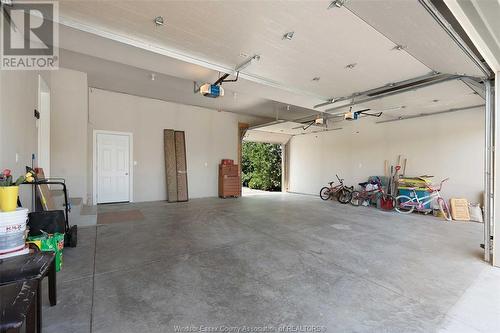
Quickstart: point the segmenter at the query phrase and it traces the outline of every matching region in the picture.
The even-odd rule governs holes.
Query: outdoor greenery
[[[282,151],[280,145],[275,144],[248,142],[243,142],[242,149],[242,181],[244,186],[254,189],[269,191],[281,191],[281,167]]]

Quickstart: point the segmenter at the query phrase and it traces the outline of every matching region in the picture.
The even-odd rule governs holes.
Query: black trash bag
[[[65,235],[64,244],[65,247],[76,247],[77,245],[77,236],[78,230],[76,225],[74,225],[70,227],[68,231]]]
[[[51,234],[58,233],[65,233],[65,216],[63,210],[56,210],[52,211],[45,211],[35,212],[29,213],[28,225],[29,229],[29,236],[37,236],[42,234],[42,230],[47,233]]]

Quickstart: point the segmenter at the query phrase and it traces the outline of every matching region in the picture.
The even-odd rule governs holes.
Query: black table
[[[0,333],[11,332],[19,332],[24,322],[26,322],[26,333],[34,333],[36,329],[36,313],[37,301],[36,301],[38,286],[40,282],[37,280],[28,280],[0,286]]]
[[[49,297],[50,305],[54,307],[57,303],[56,276],[55,261],[55,256],[54,252],[36,252],[32,254],[22,255],[4,259],[0,259],[0,286],[2,286],[25,281],[34,280],[38,281],[36,294],[37,306],[37,324],[38,332],[41,332],[42,319],[41,321],[42,296],[41,283],[44,277],[48,276]]]

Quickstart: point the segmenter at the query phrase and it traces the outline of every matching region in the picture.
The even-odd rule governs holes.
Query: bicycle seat
[[[333,181],[331,182],[327,183],[331,186],[332,186],[334,182]]]

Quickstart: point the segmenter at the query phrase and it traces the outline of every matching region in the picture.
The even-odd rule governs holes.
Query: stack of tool
[[[389,179],[386,190],[388,194],[397,195],[398,182],[400,178],[405,176],[407,163],[407,158],[402,159],[402,155],[398,155],[397,161],[396,165],[389,166],[389,161],[385,159],[384,166],[384,176]]]

